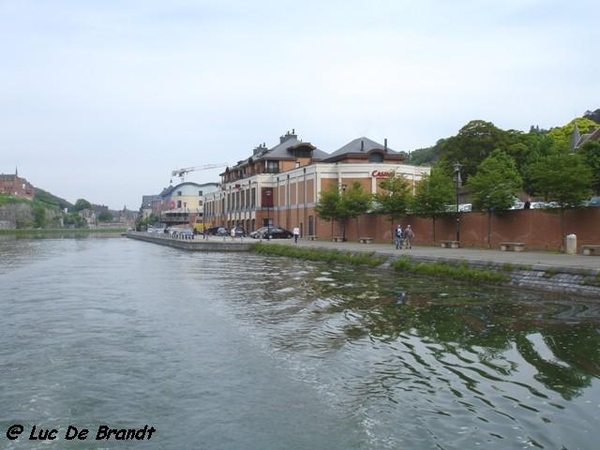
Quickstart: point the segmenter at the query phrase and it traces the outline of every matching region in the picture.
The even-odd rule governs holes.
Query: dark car
[[[267,227],[262,227],[254,231],[250,232],[248,236],[252,238],[257,239],[262,238],[265,233],[266,233],[267,229]]]
[[[249,234],[249,236],[256,239],[258,238],[263,239],[267,239],[269,235],[271,239],[291,239],[294,235],[289,231],[277,226],[271,226],[269,227],[262,227],[255,231]]]
[[[206,234],[210,236],[224,236],[228,235],[228,230],[223,227],[211,227],[206,230]]]

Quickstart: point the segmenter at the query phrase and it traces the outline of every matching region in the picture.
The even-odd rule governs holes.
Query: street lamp
[[[344,216],[343,221],[343,226],[342,241],[345,242],[346,242],[345,228],[346,228],[346,219]],[[347,185],[345,184],[341,184],[342,194],[342,198],[345,194],[345,193]]]
[[[460,163],[456,162],[453,166],[454,170],[454,177],[456,189],[456,214],[457,212],[456,219],[456,241],[459,242],[460,240],[460,222],[459,199],[459,186],[462,182],[461,177],[460,170],[462,166]]]
[[[267,188],[265,194],[267,198],[267,240],[270,240],[270,215],[271,195],[271,188]]]

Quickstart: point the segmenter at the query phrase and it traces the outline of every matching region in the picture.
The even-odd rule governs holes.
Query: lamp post
[[[453,166],[454,170],[454,177],[456,189],[456,214],[457,212],[456,219],[456,241],[459,242],[460,240],[460,222],[459,199],[459,186],[462,182],[461,177],[460,170],[462,166],[460,163],[456,162]]]
[[[271,188],[267,188],[265,194],[267,198],[267,240],[270,240],[270,215],[271,195]]]
[[[346,242],[345,227],[346,229],[346,218],[344,217],[342,218],[343,222],[342,239],[343,242]],[[345,194],[346,189],[347,185],[345,184],[341,184],[342,194],[342,201]]]

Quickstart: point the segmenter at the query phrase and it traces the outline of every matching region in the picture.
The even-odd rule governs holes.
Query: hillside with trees
[[[105,206],[92,204],[84,199],[79,199],[73,204],[42,189],[36,188],[33,200],[5,194],[0,194],[0,229],[38,229],[87,228],[90,222],[88,219],[95,217],[93,222],[97,224],[107,224],[113,221],[115,215]]]
[[[470,177],[475,176],[481,164],[496,150],[502,151],[513,160],[518,174],[522,180],[521,192],[525,195],[549,198],[548,191],[540,188],[539,183],[534,176],[534,167],[540,160],[556,155],[578,155],[582,160],[582,164],[591,170],[591,188],[595,194],[600,194],[600,140],[589,140],[575,150],[573,141],[575,126],[580,136],[600,128],[600,109],[593,111],[587,111],[583,117],[576,118],[565,125],[547,130],[541,129],[537,126],[532,126],[528,132],[513,130],[502,130],[492,123],[481,120],[473,120],[461,128],[456,135],[438,140],[434,146],[413,151],[407,160],[408,164],[436,166],[449,175],[453,174],[453,165],[458,161],[461,165],[462,182],[468,183]]]

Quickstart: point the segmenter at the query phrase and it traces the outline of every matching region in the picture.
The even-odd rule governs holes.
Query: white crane
[[[196,171],[200,170],[204,170],[222,167],[225,167],[229,164],[225,163],[219,164],[212,164],[182,168],[173,170],[172,172],[172,176],[178,176],[182,182],[183,182],[187,173]]]

